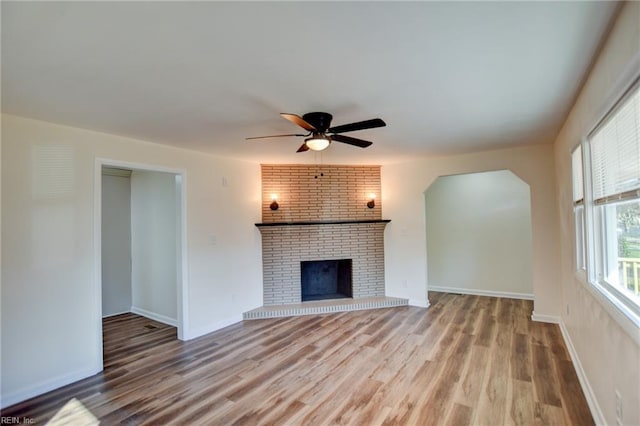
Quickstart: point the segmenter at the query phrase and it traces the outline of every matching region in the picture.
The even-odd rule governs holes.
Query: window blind
[[[636,84],[632,90],[614,110],[609,114],[604,122],[591,134],[590,141],[594,201],[599,204],[622,199],[638,198],[638,189],[640,189],[640,85]]]

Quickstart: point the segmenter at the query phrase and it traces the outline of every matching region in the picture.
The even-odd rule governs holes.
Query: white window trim
[[[591,162],[589,147],[586,136],[582,140],[583,165],[583,171],[590,171],[583,174],[585,190],[584,194],[586,238],[585,240],[586,248],[586,271],[579,271],[576,275],[585,288],[590,292],[603,308],[628,335],[633,338],[636,344],[640,344],[640,317],[624,303],[619,300],[610,290],[608,285],[604,285],[597,281],[595,263],[595,243],[593,221],[593,209],[588,207],[593,205],[592,193],[586,189],[591,187],[591,176],[590,169],[584,169]]]
[[[586,210],[584,191],[585,191],[584,176],[585,166],[584,162],[583,143],[581,142],[572,149],[570,154],[571,158],[572,190],[572,206],[574,234],[574,259],[573,257],[574,271],[577,273],[582,273],[586,278],[587,261]],[[580,182],[582,185],[582,198],[575,201],[575,184],[574,155],[579,148],[580,150],[580,158],[581,162],[580,167]],[[578,234],[577,211],[582,208],[582,225],[580,230],[582,234],[580,241],[578,239]]]
[[[607,312],[633,339],[636,343],[640,345],[640,315],[613,293],[609,284],[599,282],[596,276],[596,252],[594,230],[594,203],[592,191],[591,160],[590,145],[587,138],[605,121],[607,117],[626,96],[631,91],[640,84],[640,54],[631,63],[609,98],[594,124],[584,135],[581,142],[583,159],[583,175],[586,237],[585,241],[586,247],[586,274],[582,275],[580,271],[576,271],[576,276]]]

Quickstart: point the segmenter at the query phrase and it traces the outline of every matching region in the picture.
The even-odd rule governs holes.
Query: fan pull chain
[[[314,159],[316,162],[317,171],[319,172],[320,177],[323,177],[324,175],[321,168],[323,163],[323,151],[320,151],[319,156],[320,154],[320,163],[318,166],[317,157],[317,153],[316,155],[314,158]],[[317,174],[313,177],[316,179],[318,178],[318,174]]]

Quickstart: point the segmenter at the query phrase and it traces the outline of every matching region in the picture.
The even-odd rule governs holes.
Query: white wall
[[[102,179],[102,317],[105,317],[130,311],[132,303],[131,269],[131,183],[129,175],[115,175],[103,174]]]
[[[640,330],[628,319],[619,314],[615,307],[596,292],[587,281],[585,275],[575,272],[574,253],[575,244],[572,209],[571,162],[570,152],[590,130],[599,118],[619,95],[624,86],[630,82],[640,69],[640,2],[628,2],[624,6],[578,98],[555,143],[555,157],[558,180],[557,187],[560,223],[560,236],[561,286],[555,293],[563,308],[561,312],[565,335],[573,348],[580,374],[589,391],[587,396],[591,401],[598,423],[616,425],[615,390],[619,391],[622,397],[623,425],[640,425]]]
[[[133,170],[131,177],[131,242],[132,264],[131,282],[132,294],[132,312],[139,313],[172,325],[177,324],[177,252],[177,204],[175,175],[169,173]]]
[[[490,295],[525,298],[532,298],[533,292],[531,257],[531,231],[530,194],[528,185],[512,173],[504,170],[499,171],[438,177],[425,193],[427,244],[427,260],[429,288],[435,290]]]
[[[2,407],[98,372],[101,364],[100,269],[95,255],[99,248],[94,247],[94,179],[100,176],[96,171],[96,158],[109,158],[117,161],[154,165],[185,171],[184,187],[187,205],[186,266],[188,279],[186,301],[188,316],[185,325],[185,338],[192,338],[241,319],[241,314],[262,304],[261,237],[253,224],[260,221],[260,165],[218,158],[180,149],[8,115],[2,115],[2,307],[1,341],[2,347],[1,383]],[[228,184],[222,186],[223,176]]]
[[[555,180],[553,157],[553,147],[547,144],[442,157],[433,157],[409,162],[383,166],[382,173],[383,216],[392,220],[385,230],[385,270],[387,295],[408,298],[415,305],[427,305],[427,265],[424,193],[437,177],[459,174],[501,170],[510,170],[530,186],[531,196],[532,262],[534,309],[537,318],[559,318],[560,305],[557,297],[558,275],[558,225],[556,213]]]

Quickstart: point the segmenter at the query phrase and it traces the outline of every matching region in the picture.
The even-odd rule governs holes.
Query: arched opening
[[[425,193],[428,290],[447,292],[533,299],[532,244],[530,186],[508,170],[495,171],[438,177]]]

